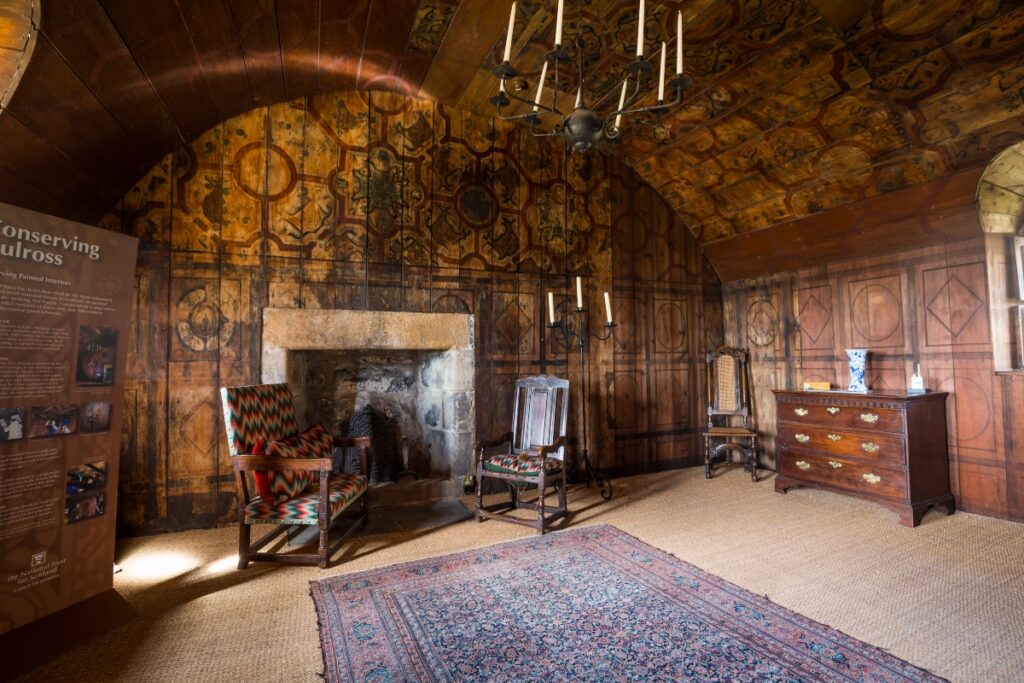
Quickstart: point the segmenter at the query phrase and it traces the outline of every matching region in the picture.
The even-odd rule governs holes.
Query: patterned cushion
[[[509,474],[517,474],[529,476],[538,476],[540,469],[541,458],[528,452],[492,455],[483,461],[483,468],[490,471]],[[549,457],[546,461],[546,474],[559,473],[563,467],[561,461]]]
[[[289,437],[281,441],[270,441],[267,446],[267,455],[272,457],[291,458],[331,458],[333,453],[333,438],[321,424],[315,424],[304,432]],[[285,470],[271,472],[270,490],[276,497],[276,502],[280,503],[301,494],[317,477],[317,472],[307,471]]]
[[[273,501],[274,497],[271,491],[270,485],[271,479],[271,472],[265,471],[252,471],[253,478],[257,495],[264,501]],[[266,440],[262,437],[258,437],[251,450],[253,455],[266,455]]]
[[[297,433],[298,429],[291,392],[286,384],[266,384],[260,385],[221,388],[221,392],[227,438],[231,455],[249,454],[258,437],[264,437],[268,442],[280,440]]]
[[[319,486],[313,486],[310,491],[279,503],[269,504],[257,499],[247,505],[245,511],[246,524],[263,523],[314,525],[318,524],[319,502]],[[367,490],[367,477],[360,475],[332,475],[329,485],[329,500],[332,519]]]

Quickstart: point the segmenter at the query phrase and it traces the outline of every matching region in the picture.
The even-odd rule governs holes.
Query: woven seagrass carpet
[[[872,681],[943,681],[879,649],[785,609],[654,548],[613,527],[605,525],[567,530],[439,557],[311,581],[311,592],[318,614],[326,681]]]

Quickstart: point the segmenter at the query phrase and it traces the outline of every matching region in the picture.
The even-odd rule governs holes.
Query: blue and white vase
[[[845,349],[849,360],[850,374],[850,383],[848,388],[848,392],[867,393],[868,389],[866,382],[866,360],[869,349]]]

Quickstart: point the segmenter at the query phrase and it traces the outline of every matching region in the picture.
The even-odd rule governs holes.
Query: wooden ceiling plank
[[[77,209],[62,203],[42,189],[29,182],[0,163],[0,202],[47,214],[75,220],[74,214]]]
[[[32,60],[32,68],[27,70],[7,109],[28,128],[80,163],[83,168],[98,178],[109,178],[111,184],[117,186],[128,185],[144,171],[149,161],[91,91],[87,88],[46,38],[42,36],[36,46]],[[90,134],[83,134],[83,126]]]
[[[104,179],[84,170],[78,163],[28,128],[12,114],[6,113],[0,115],[0,140],[4,141],[0,151],[0,163],[23,179],[53,196],[57,204],[67,206],[79,206],[92,211],[103,211],[119,196],[120,191],[104,183]]]
[[[148,0],[144,6],[133,0],[100,0],[108,16],[163,102],[186,140],[193,139],[217,122],[217,111],[208,89],[190,37],[174,0]]]
[[[395,73],[397,80],[403,84],[403,91],[414,96],[418,93],[459,5],[461,0],[423,0],[418,9],[401,62]]]
[[[89,88],[149,159],[157,159],[169,149],[185,142],[159,96],[135,61],[107,16],[96,0],[63,0],[44,3],[42,31],[80,79]]]
[[[189,35],[202,71],[203,79],[219,114],[218,118],[209,125],[227,119],[249,110],[256,104],[252,97],[240,42],[229,0],[177,0],[179,13]]]
[[[444,40],[424,80],[418,96],[443,102],[458,102],[466,86],[485,59],[496,41],[507,26],[509,5],[495,0],[464,0],[455,13]]]
[[[321,1],[320,14],[320,47],[317,71],[316,93],[319,94],[355,88],[359,67],[363,54],[367,31],[367,24],[371,0],[349,0],[345,2]]]
[[[404,52],[417,16],[417,10],[420,0],[372,0],[369,9],[366,33],[355,86],[361,89],[383,89],[409,92],[406,85],[397,77]]]
[[[255,103],[264,105],[286,100],[286,94],[275,0],[231,0],[232,10],[241,47],[252,98]]]
[[[733,281],[773,273],[793,271],[806,267],[841,260],[871,256],[979,236],[981,232],[975,195],[982,169],[974,169],[928,183],[800,219],[778,224],[772,228],[704,244],[703,251],[723,281]]]
[[[286,99],[290,100],[314,93],[316,89],[318,60],[320,48],[319,0],[277,0],[277,17]]]

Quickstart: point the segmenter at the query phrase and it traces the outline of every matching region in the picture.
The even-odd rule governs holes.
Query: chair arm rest
[[[556,452],[565,445],[566,438],[564,435],[556,438],[555,441],[547,445],[541,446],[539,450],[539,454],[541,458],[545,458],[550,453]]]
[[[259,455],[240,455],[231,457],[234,469],[242,471],[288,470],[311,471],[331,470],[333,462],[330,458],[288,458]]]
[[[364,436],[362,437],[350,437],[346,438],[336,437],[334,439],[334,445],[338,447],[355,448],[369,448],[371,444],[369,436]]]
[[[507,432],[496,439],[485,441],[478,441],[475,446],[475,450],[479,451],[479,449],[496,447],[512,441],[512,432]]]

